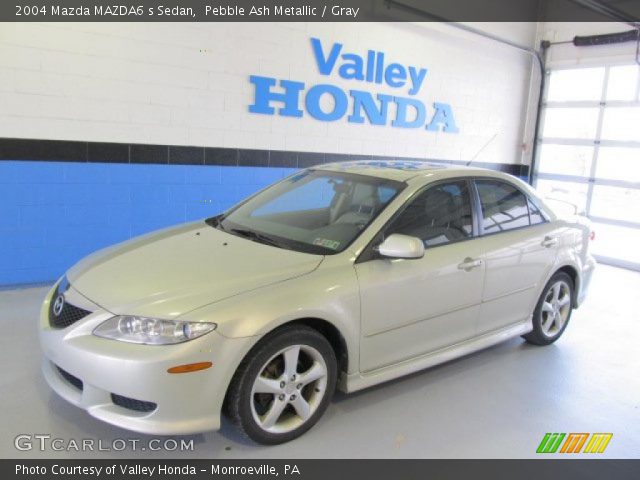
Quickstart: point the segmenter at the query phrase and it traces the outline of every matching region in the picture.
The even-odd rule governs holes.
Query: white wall
[[[524,47],[530,48],[534,47],[538,24],[537,22],[460,22],[460,24],[470,27],[488,34]]]
[[[140,24],[124,23],[24,23],[0,25],[0,137],[39,138],[96,141],[195,145],[404,156],[424,156],[457,160],[470,158],[489,142],[476,161],[521,163],[532,60],[530,55],[442,24],[340,23],[279,24],[265,23]],[[332,123],[318,122],[307,115],[302,119],[250,114],[247,106],[253,102],[253,88],[247,77],[254,74],[314,83],[332,83],[347,89],[358,88],[376,93],[398,94],[399,90],[318,75],[310,44],[310,36],[320,37],[327,45],[336,40],[344,44],[344,50],[364,55],[367,49],[384,51],[388,60],[430,69],[419,96],[429,106],[435,101],[451,104],[461,133],[451,134],[347,123],[346,118]],[[519,43],[534,45],[535,24],[486,24],[479,27]]]

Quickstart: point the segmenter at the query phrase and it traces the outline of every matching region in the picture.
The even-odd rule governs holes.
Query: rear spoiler
[[[551,205],[554,210],[557,213],[563,216],[586,215],[585,211],[580,209],[577,205],[565,199],[554,197],[545,197],[544,199],[548,204],[552,204],[556,202],[556,206],[559,208],[553,208],[553,205]]]

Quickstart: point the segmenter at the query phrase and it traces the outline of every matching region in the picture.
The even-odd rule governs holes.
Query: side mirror
[[[388,237],[377,247],[377,251],[381,256],[391,258],[415,259],[424,257],[425,249],[422,240],[416,237],[400,234],[393,234]]]

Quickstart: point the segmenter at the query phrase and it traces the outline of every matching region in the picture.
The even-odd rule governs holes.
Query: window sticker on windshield
[[[322,238],[316,238],[313,242],[313,244],[334,250],[336,250],[339,248],[340,242],[338,241]]]

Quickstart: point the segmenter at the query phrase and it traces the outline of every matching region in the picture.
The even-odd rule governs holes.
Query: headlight
[[[97,336],[131,343],[155,345],[161,345],[181,343],[201,336],[213,330],[218,326],[214,323],[175,321],[133,316],[116,316],[107,320],[94,329],[93,334]]]

